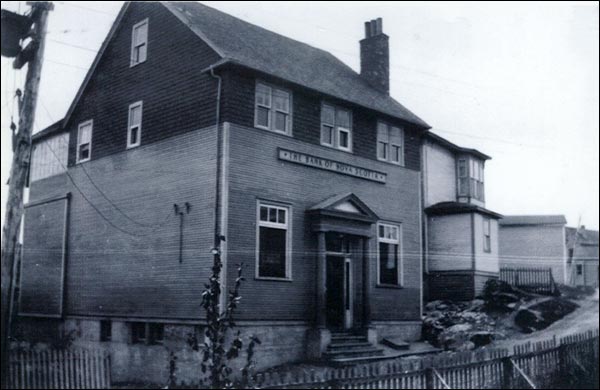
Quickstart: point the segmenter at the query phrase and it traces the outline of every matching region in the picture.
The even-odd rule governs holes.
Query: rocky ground
[[[427,304],[424,313],[423,338],[435,346],[449,351],[463,351],[485,346],[505,346],[511,344],[511,340],[530,340],[533,332],[537,335],[540,331],[553,328],[561,322],[578,314],[586,318],[587,328],[598,328],[598,300],[594,289],[563,288],[561,296],[543,296],[516,289],[502,282],[492,282],[487,286],[482,298],[467,302],[434,301]],[[592,317],[588,318],[589,311],[594,312],[595,307],[595,325]],[[551,337],[551,333],[543,331],[545,338]],[[571,328],[570,333],[577,332]]]

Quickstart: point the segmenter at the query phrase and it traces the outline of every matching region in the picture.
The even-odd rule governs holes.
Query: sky
[[[268,29],[328,51],[359,72],[359,40],[363,38],[365,21],[383,16],[383,31],[390,36],[391,95],[432,126],[432,131],[462,146],[478,149],[494,158],[486,164],[486,207],[502,214],[564,214],[572,227],[580,221],[589,228],[599,229],[599,10],[597,3],[460,3],[440,4],[373,2],[225,2],[206,1],[208,5]],[[49,17],[47,42],[34,127],[38,132],[64,116],[123,2],[59,2]],[[13,71],[11,59],[1,59],[1,169],[2,221],[4,217],[8,179],[12,157],[9,124],[16,110],[13,98],[15,87],[22,88],[26,70]],[[27,8],[25,2],[2,1],[2,8],[24,12]]]

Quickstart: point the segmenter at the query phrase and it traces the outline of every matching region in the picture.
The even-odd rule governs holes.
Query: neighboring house
[[[498,243],[498,221],[502,216],[485,208],[485,190],[484,169],[485,163],[490,157],[476,150],[460,147],[432,133],[427,133],[422,148],[423,169],[424,237],[425,264],[424,269],[427,281],[427,296],[429,300],[442,299],[469,300],[479,295],[482,291],[486,281],[499,276]]]
[[[567,271],[566,264],[565,230],[566,220],[564,215],[517,215],[513,216],[505,216],[500,222],[500,238],[499,242],[500,252],[500,267],[515,268],[550,268],[555,282],[561,284],[565,284]]]
[[[580,286],[587,286],[598,287],[599,265],[599,235],[598,231],[585,229],[582,225],[579,229],[567,227],[566,232],[567,260],[567,283],[571,285]]]
[[[202,291],[211,271],[215,235],[226,237],[221,244],[224,284],[230,287],[235,283],[237,264],[244,263],[243,298],[235,317],[243,335],[255,334],[263,341],[257,352],[258,368],[324,356],[334,332],[356,332],[373,346],[384,337],[419,338],[421,329],[422,265],[421,142],[430,126],[389,96],[388,36],[383,33],[380,19],[366,23],[366,37],[360,42],[361,72],[357,73],[329,53],[263,29],[198,3],[161,3],[131,2],[124,5],[63,121],[35,136],[29,202],[26,208],[19,309],[21,330],[39,336],[41,325],[56,338],[73,330],[76,344],[102,344],[113,353],[114,381],[167,380],[168,348],[184,349],[188,334],[202,328],[204,313],[200,306]],[[441,146],[453,153],[451,184],[464,186],[429,207],[432,247],[443,254],[454,251],[443,244],[461,239],[460,254],[473,250],[473,258],[445,257],[469,275],[495,274],[497,266],[485,266],[485,257],[496,256],[496,214],[483,209],[483,154]],[[178,377],[193,376],[199,369],[183,351],[178,361]],[[443,258],[435,257],[431,269],[442,271]],[[438,202],[453,202],[443,209]]]

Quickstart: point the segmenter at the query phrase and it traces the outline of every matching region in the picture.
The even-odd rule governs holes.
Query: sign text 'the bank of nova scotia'
[[[317,168],[352,176],[381,183],[386,183],[387,174],[369,169],[356,166],[307,154],[280,148],[278,150],[278,159],[312,167]]]

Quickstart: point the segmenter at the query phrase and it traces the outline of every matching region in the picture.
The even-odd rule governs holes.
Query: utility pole
[[[32,27],[27,35],[32,39],[29,45],[18,54],[13,67],[17,69],[28,63],[23,99],[19,112],[19,123],[13,153],[13,159],[10,174],[8,195],[5,219],[2,232],[1,263],[1,319],[2,323],[1,336],[1,388],[8,388],[8,353],[10,329],[10,303],[13,286],[12,278],[17,245],[24,208],[23,203],[23,195],[28,174],[31,156],[31,138],[33,126],[44,53],[48,14],[53,8],[53,4],[49,2],[26,2],[31,8],[30,16]]]

